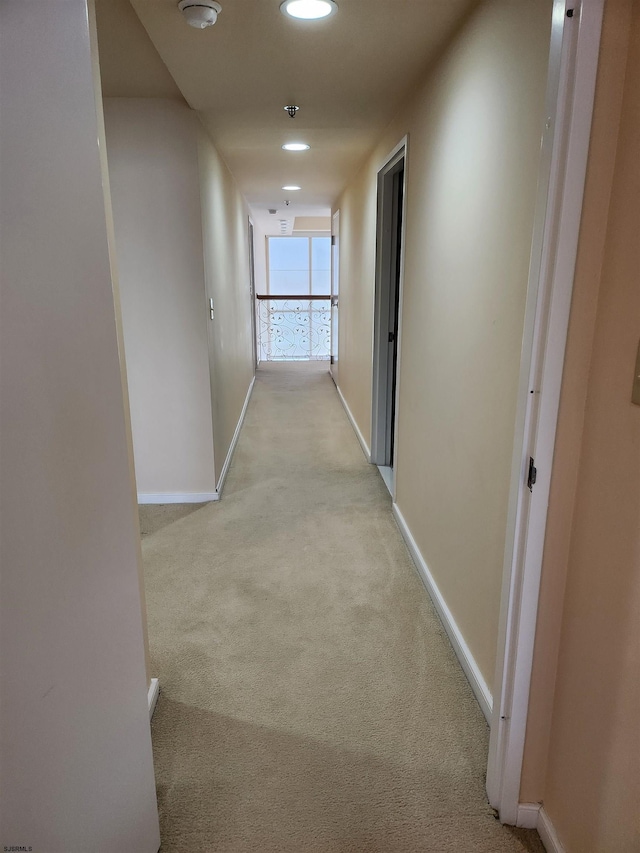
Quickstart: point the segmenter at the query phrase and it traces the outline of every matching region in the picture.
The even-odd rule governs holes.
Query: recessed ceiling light
[[[309,20],[325,18],[335,13],[338,7],[334,0],[285,0],[281,3],[280,8],[283,13],[296,18],[301,19]]]
[[[296,185],[286,185],[282,187],[283,190],[288,191],[297,191],[301,189],[301,187]]]
[[[310,146],[308,144],[299,142],[293,142],[282,145],[282,149],[289,151],[300,151],[309,150]]]

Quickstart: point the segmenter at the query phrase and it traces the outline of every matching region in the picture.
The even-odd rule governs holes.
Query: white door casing
[[[509,504],[502,598],[486,791],[503,824],[517,824],[542,562],[553,454],[590,135],[604,0],[554,0],[546,109],[547,121],[543,139],[527,298]],[[534,459],[538,478],[531,492],[526,484],[530,458]]]
[[[380,466],[388,465],[389,430],[392,430],[397,448],[401,366],[402,317],[405,239],[401,237],[397,281],[398,292],[397,313],[397,329],[393,346],[395,350],[396,372],[393,412],[393,423],[389,423],[389,386],[391,349],[388,342],[390,312],[389,308],[390,284],[395,275],[389,265],[397,250],[391,218],[384,215],[391,211],[393,188],[390,179],[399,168],[403,170],[402,184],[401,227],[404,235],[406,224],[406,207],[408,136],[404,136],[387,156],[378,172],[377,247],[374,310],[372,407],[371,461]],[[395,493],[395,481],[391,482],[390,491],[393,497]]]
[[[331,348],[330,371],[336,386],[339,381],[339,294],[340,288],[339,284],[340,270],[340,211],[338,210],[333,214],[332,221],[331,275]]]
[[[255,254],[254,231],[254,223],[250,216],[248,219],[248,236],[249,268],[249,285],[250,299],[251,319],[252,353],[254,374],[258,366],[257,320],[256,315],[257,306],[255,282]]]

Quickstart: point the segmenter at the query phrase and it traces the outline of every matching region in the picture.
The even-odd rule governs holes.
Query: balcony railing
[[[262,361],[317,360],[329,360],[331,351],[331,301],[329,296],[307,295],[257,295],[258,315],[258,335],[259,357]]]

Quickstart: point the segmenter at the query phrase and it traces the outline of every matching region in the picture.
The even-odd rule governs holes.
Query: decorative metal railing
[[[331,302],[329,296],[295,295],[290,296],[276,295],[257,295],[258,315],[258,343],[260,360],[269,361],[308,360],[329,360],[331,351]]]

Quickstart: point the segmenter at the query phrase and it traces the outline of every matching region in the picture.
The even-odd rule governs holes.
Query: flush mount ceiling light
[[[215,24],[217,19],[218,14],[222,11],[221,5],[213,0],[180,0],[178,7],[183,14],[188,24],[195,28],[204,29]]]
[[[328,17],[336,12],[338,8],[334,0],[285,0],[279,7],[282,13],[298,19],[311,20],[319,19]]]
[[[283,190],[288,191],[296,191],[301,190],[301,187],[296,185],[286,185],[282,187]]]
[[[282,145],[282,149],[289,151],[302,151],[309,150],[310,148],[309,144],[298,142],[285,143],[287,144]]]

